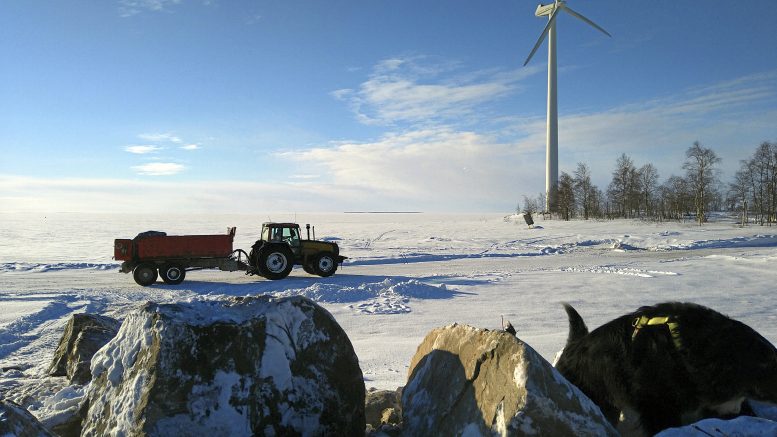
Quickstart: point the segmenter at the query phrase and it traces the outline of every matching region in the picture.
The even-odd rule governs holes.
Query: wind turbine
[[[557,73],[556,50],[556,18],[561,10],[585,22],[606,35],[612,37],[608,32],[587,18],[566,6],[566,2],[561,0],[555,0],[554,3],[545,5],[539,4],[535,12],[536,17],[549,16],[548,22],[540,36],[523,65],[527,65],[547,35],[548,41],[548,79],[547,112],[546,171],[546,200],[545,211],[550,212],[556,209],[556,188],[558,184],[558,123],[557,100]]]

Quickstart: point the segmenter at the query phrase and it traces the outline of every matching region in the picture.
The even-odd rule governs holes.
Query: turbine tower
[[[556,51],[556,18],[559,12],[563,11],[585,22],[606,35],[611,36],[608,32],[587,18],[571,9],[561,0],[556,0],[551,4],[545,5],[539,4],[535,12],[536,17],[550,16],[548,22],[540,36],[523,65],[527,65],[547,35],[548,43],[548,76],[546,150],[546,199],[545,212],[555,211],[557,204],[556,188],[558,184],[558,123],[557,100],[557,74]]]

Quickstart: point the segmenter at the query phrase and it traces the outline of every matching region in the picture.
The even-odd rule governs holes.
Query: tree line
[[[637,167],[632,159],[624,153],[617,159],[610,183],[604,190],[593,184],[590,167],[584,163],[578,163],[573,173],[561,172],[556,190],[551,197],[556,200],[550,212],[545,211],[545,194],[541,193],[536,197],[523,196],[523,208],[518,207],[516,212],[549,214],[564,220],[576,218],[589,219],[638,218],[660,221],[693,219],[700,224],[707,222],[709,211],[735,211],[740,214],[742,224],[753,222],[769,226],[777,220],[777,143],[763,142],[748,160],[743,160],[732,182],[727,185],[722,184],[718,164],[722,161],[713,150],[705,147],[697,141],[686,150],[683,166],[684,175],[671,175],[661,183],[656,167],[649,163]]]

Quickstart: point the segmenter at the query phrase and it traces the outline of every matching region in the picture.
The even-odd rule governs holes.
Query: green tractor
[[[272,280],[282,279],[288,276],[294,265],[301,265],[307,273],[324,277],[328,277],[334,274],[338,267],[347,257],[339,255],[339,248],[336,243],[316,240],[314,231],[314,238],[310,239],[310,225],[306,225],[307,231],[307,239],[302,239],[299,225],[295,223],[263,223],[261,237],[252,247],[249,257],[249,263],[248,274],[256,274]]]

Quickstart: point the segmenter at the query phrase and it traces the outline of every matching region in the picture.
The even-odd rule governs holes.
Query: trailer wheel
[[[322,277],[328,277],[333,275],[337,269],[337,263],[334,255],[328,252],[325,252],[318,255],[315,259],[313,266],[316,274]]]
[[[257,270],[261,272],[263,276],[269,279],[274,280],[282,279],[288,276],[293,266],[293,255],[290,249],[285,245],[271,245],[263,248],[259,254],[258,261]]]
[[[143,263],[135,267],[133,274],[134,279],[136,283],[142,286],[148,286],[157,281],[158,275],[156,267],[150,263]]]
[[[172,285],[176,285],[181,283],[184,279],[186,274],[186,270],[182,267],[178,265],[173,264],[169,264],[160,268],[159,272],[162,279],[166,284]]]

